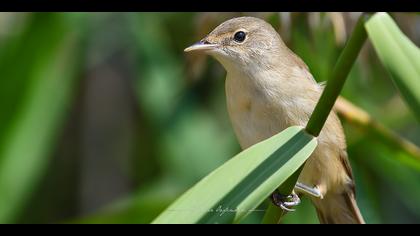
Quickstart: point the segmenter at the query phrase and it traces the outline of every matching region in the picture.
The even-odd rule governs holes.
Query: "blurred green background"
[[[305,61],[318,81],[326,80],[360,13],[0,13],[0,223],[149,223],[177,197],[207,174],[240,151],[229,121],[225,104],[224,84],[225,70],[214,60],[201,55],[187,55],[182,52],[184,48],[199,40],[223,21],[233,17],[247,15],[266,19],[277,29],[287,45]],[[420,158],[388,144],[375,132],[358,127],[343,120],[347,138],[348,150],[356,180],[359,205],[367,223],[420,223]],[[367,41],[346,83],[342,95],[353,103],[367,111],[373,118],[415,144],[420,146],[420,126],[399,95],[370,45]],[[399,27],[416,45],[420,45],[420,15],[411,13],[391,13]],[[287,214],[283,223],[317,223],[316,213],[308,200],[304,199],[295,213]],[[246,219],[244,223],[259,223],[264,212],[255,212]]]

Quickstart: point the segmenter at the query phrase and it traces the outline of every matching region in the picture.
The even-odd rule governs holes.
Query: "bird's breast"
[[[249,78],[239,77],[230,77],[228,73],[228,77],[226,80],[226,88],[227,106],[230,118],[236,135],[242,148],[244,149],[250,146],[274,135],[288,127],[287,116],[282,105],[267,93],[267,91],[260,90],[257,86],[250,84]]]

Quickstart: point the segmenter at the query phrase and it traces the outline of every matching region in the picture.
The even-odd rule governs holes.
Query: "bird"
[[[209,55],[217,60],[226,70],[225,88],[227,109],[234,132],[242,149],[246,149],[255,144],[267,139],[291,126],[305,127],[323,91],[323,85],[317,83],[304,61],[288,48],[272,25],[260,18],[245,16],[230,19],[222,23],[201,40],[183,51],[188,52],[199,52]],[[296,192],[308,196],[315,207],[319,221],[324,224],[364,224],[365,222],[357,204],[355,194],[355,185],[351,167],[348,158],[344,132],[338,116],[332,111],[329,115],[324,127],[317,138],[319,144],[306,162],[295,187]],[[286,202],[284,197],[272,196],[279,206],[286,209],[299,203],[294,193],[293,202]]]

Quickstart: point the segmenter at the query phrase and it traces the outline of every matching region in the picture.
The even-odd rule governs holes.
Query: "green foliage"
[[[362,15],[359,20],[354,29],[351,36],[336,63],[330,78],[328,79],[327,84],[307,125],[306,129],[311,135],[318,136],[326,121],[328,116],[334,105],[334,104],[342,89],[350,71],[367,37],[364,25],[367,15]]]
[[[316,139],[304,132],[302,128],[298,127],[290,127],[284,131],[243,151],[210,174],[183,195],[157,218],[153,223],[225,223],[238,222],[262,203],[276,188],[290,177],[307,159],[316,147]]]
[[[359,199],[360,207],[362,212],[366,218],[367,222],[374,223],[414,223],[415,221],[408,219],[403,219],[408,215],[419,216],[419,205],[416,200],[420,197],[418,188],[413,188],[417,183],[420,176],[420,171],[408,168],[399,160],[402,158],[409,158],[406,153],[400,151],[380,142],[374,134],[367,133],[366,137],[351,145],[349,154],[355,157],[352,164],[356,167],[355,172],[360,178],[355,180],[359,182],[358,195],[364,197]],[[396,210],[402,215],[399,219],[394,216]],[[394,204],[388,204],[393,201],[398,202],[400,206],[396,208]],[[368,156],[365,152],[370,151]]]
[[[76,49],[78,38],[77,31],[72,30],[72,25],[67,16],[56,14],[34,14],[27,19],[28,23],[24,27],[18,40],[12,37],[3,46],[0,58],[0,82],[1,94],[0,99],[2,109],[0,114],[0,223],[13,222],[20,212],[44,171],[48,163],[48,155],[53,146],[57,134],[56,130],[60,127],[72,97],[72,92],[77,79],[75,72],[80,59]]]
[[[390,73],[397,87],[407,103],[420,121],[420,49],[406,37],[387,13],[378,13],[367,22],[366,27],[370,38],[377,53],[383,64]]]

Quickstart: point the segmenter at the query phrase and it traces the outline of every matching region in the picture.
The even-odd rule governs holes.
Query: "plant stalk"
[[[323,92],[306,127],[306,131],[313,136],[317,137],[321,131],[334,105],[336,100],[340,93],[347,77],[367,37],[367,33],[364,26],[368,15],[362,14],[358,21],[352,34],[345,47],[339,57],[331,75]]]

